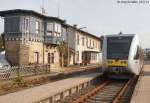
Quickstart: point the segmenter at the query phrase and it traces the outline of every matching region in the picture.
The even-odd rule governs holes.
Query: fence
[[[50,64],[45,64],[43,65],[28,65],[16,66],[1,68],[0,71],[0,77],[1,81],[3,79],[10,79],[14,78],[18,76],[30,76],[49,73],[51,72]]]

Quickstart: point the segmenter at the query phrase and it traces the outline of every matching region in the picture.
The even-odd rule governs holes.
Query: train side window
[[[137,59],[139,59],[139,53],[140,55],[139,46],[136,53],[136,55],[134,57],[135,61]]]

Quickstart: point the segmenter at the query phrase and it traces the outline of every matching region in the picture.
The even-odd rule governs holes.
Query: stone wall
[[[44,63],[43,56],[43,43],[41,42],[30,42],[28,43],[29,47],[29,63],[34,63],[34,52],[38,52],[39,54],[39,64],[43,64]]]
[[[59,51],[57,50],[57,46],[48,45],[44,45],[44,62],[45,64],[48,63],[48,53],[54,53],[54,59],[55,57],[54,61],[53,65],[52,63],[51,66],[54,70],[55,69],[60,69],[60,62]]]
[[[25,42],[27,43],[20,41],[5,41],[6,56],[7,60],[11,63],[9,64],[16,65],[20,64],[23,65],[31,63],[34,63],[34,52],[39,52],[39,64],[43,64],[43,43],[39,42]]]
[[[20,43],[19,54],[19,64],[24,64],[25,65],[29,64],[29,45],[25,43]]]
[[[6,57],[9,63],[13,65],[17,65],[19,62],[19,45],[20,45],[19,41],[5,41],[5,45]]]
[[[54,53],[54,63],[50,65],[54,68],[52,69],[60,69],[60,65],[59,61],[60,63],[59,53],[57,49],[57,46],[47,45],[46,45],[41,42],[35,42],[27,41],[29,42],[15,41],[6,41],[5,44],[6,54],[7,60],[8,60],[10,64],[15,65],[26,65],[34,63],[34,52],[38,52],[39,54],[39,64],[47,64],[48,62],[48,53]]]

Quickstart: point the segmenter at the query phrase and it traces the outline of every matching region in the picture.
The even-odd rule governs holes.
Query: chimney
[[[73,27],[77,28],[77,24],[74,24]]]

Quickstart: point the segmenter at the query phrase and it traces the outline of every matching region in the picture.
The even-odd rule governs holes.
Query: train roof
[[[131,37],[136,36],[136,34],[108,34],[110,35],[105,35],[105,37],[118,37],[123,36],[121,37],[126,37],[130,36]]]

